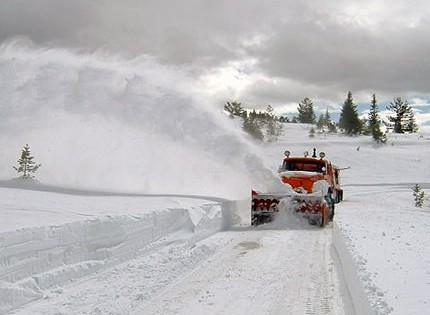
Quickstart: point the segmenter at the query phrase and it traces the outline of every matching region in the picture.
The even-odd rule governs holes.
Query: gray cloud
[[[16,36],[27,36],[37,44],[84,48],[91,51],[101,49],[131,56],[147,54],[155,57],[160,63],[185,66],[189,66],[196,78],[222,67],[231,67],[250,82],[234,95],[249,103],[278,105],[299,101],[306,96],[322,102],[342,102],[348,90],[364,97],[374,93],[392,98],[397,95],[418,96],[430,99],[430,65],[428,54],[430,43],[430,33],[427,26],[430,19],[430,4],[426,1],[417,0],[409,2],[384,0],[378,1],[327,0],[318,4],[314,1],[202,0],[171,1],[167,0],[150,1],[144,0],[105,1],[66,0],[3,0],[0,12],[0,41]],[[224,92],[219,92],[217,97],[226,98],[232,91],[232,84],[219,81],[227,86]],[[240,68],[241,60],[254,60],[252,67]]]
[[[321,85],[329,88],[333,85],[351,89],[374,89],[387,90],[393,92],[406,88],[424,92],[429,83],[427,75],[430,69],[430,63],[426,62],[426,55],[428,51],[430,39],[428,34],[423,31],[423,27],[392,32],[383,32],[376,34],[371,34],[352,29],[343,29],[332,26],[328,29],[324,30],[314,25],[305,25],[301,24],[302,30],[307,30],[298,34],[293,31],[286,31],[278,34],[277,38],[271,42],[269,48],[259,52],[260,60],[263,60],[262,67],[271,75],[283,77],[288,76],[304,83]],[[296,28],[289,25],[284,29]]]
[[[32,39],[34,42],[43,44],[52,42],[65,44],[68,43],[78,43],[82,32],[91,25],[96,7],[84,0],[65,1],[47,0],[38,1],[26,0],[2,0],[0,14],[0,40],[4,40],[10,37],[17,36],[26,36]]]

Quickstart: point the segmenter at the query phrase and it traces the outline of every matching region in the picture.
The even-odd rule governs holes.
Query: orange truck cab
[[[290,200],[290,205],[295,212],[301,213],[308,218],[311,224],[317,224],[323,227],[334,218],[334,213],[335,203],[339,203],[343,198],[343,191],[340,185],[339,176],[341,169],[336,166],[326,159],[324,153],[320,152],[318,158],[316,152],[315,148],[311,157],[306,151],[303,157],[290,157],[290,152],[285,150],[285,157],[278,171],[281,182],[286,186],[285,192],[263,193],[252,190],[252,195],[251,218],[252,225],[256,225],[269,222],[279,213],[281,207],[281,200]]]
[[[319,159],[315,156],[309,157],[305,155],[304,157],[289,157],[289,152],[286,150],[282,166],[279,170],[281,181],[285,184],[290,185],[293,190],[304,193],[312,193],[316,188],[314,184],[323,181],[327,182],[329,191],[324,194],[331,193],[336,204],[343,199],[343,191],[340,185],[339,175],[340,169],[328,160],[324,159],[325,155],[321,153]]]

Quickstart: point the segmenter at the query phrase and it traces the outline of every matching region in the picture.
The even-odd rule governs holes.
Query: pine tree
[[[336,131],[336,126],[334,122],[332,122],[330,114],[327,108],[324,115],[322,118],[321,117],[323,125],[327,127],[328,128],[328,132],[333,133],[337,132]]]
[[[425,193],[422,189],[418,184],[415,184],[415,185],[412,189],[415,202],[415,206],[418,207],[422,208],[424,204],[425,198]]]
[[[266,115],[271,118],[275,118],[275,114],[274,109],[270,104],[268,105],[267,106],[265,112]]]
[[[369,130],[374,140],[379,143],[380,142],[384,143],[386,142],[386,138],[384,134],[381,130],[381,120],[379,116],[379,109],[377,103],[376,96],[377,95],[373,94],[371,102],[370,110],[368,116],[368,120]]]
[[[345,134],[350,135],[355,135],[360,133],[362,129],[362,125],[357,112],[356,105],[353,101],[352,94],[353,93],[349,92],[347,98],[345,101],[341,111],[339,123],[339,127],[343,129]]]
[[[412,109],[407,101],[403,101],[401,97],[394,98],[394,102],[390,102],[390,106],[387,107],[387,109],[394,112],[395,116],[388,116],[388,120],[389,120],[394,133],[404,133],[406,132],[413,133],[418,131],[418,127],[415,121],[414,114]]]
[[[34,174],[38,169],[41,165],[42,164],[36,164],[33,160],[34,157],[31,156],[30,148],[28,144],[26,144],[23,148],[21,153],[21,157],[18,160],[18,165],[12,167],[19,173],[23,173],[23,178],[34,178]]]
[[[231,115],[229,116],[234,116],[243,117],[244,113],[246,112],[244,108],[242,107],[241,103],[240,103],[236,101],[232,102],[227,102],[224,106],[224,110],[225,110]]]
[[[314,112],[313,103],[308,97],[305,97],[300,104],[299,104],[297,109],[299,114],[297,118],[297,119],[299,123],[311,124],[315,124],[316,120],[316,116]]]
[[[264,135],[261,129],[261,122],[259,118],[259,113],[258,115],[254,109],[253,111],[243,117],[243,123],[242,127],[244,131],[251,135],[254,138],[260,140],[264,140]]]
[[[327,125],[327,127],[330,126],[332,124],[331,117],[329,112],[327,108],[326,111],[327,112],[325,112],[323,120],[326,127]]]
[[[275,114],[273,107],[270,105],[268,105],[264,114],[264,120],[266,128],[266,136],[268,141],[270,142],[275,141],[278,139],[282,132],[282,125],[278,120]]]

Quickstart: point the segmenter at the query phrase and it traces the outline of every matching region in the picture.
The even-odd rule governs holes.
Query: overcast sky
[[[264,107],[269,103],[280,109],[289,104],[297,104],[305,97],[311,98],[318,106],[330,108],[343,103],[348,91],[352,91],[355,102],[368,102],[374,92],[381,101],[391,101],[398,96],[427,105],[430,99],[430,0],[397,1],[393,0],[323,0],[263,0],[91,0],[0,0],[0,42],[16,36],[26,36],[36,44],[83,48],[91,51],[102,49],[123,54],[127,58],[142,54],[151,55],[161,64],[178,66],[186,69],[213,95],[226,100],[237,100],[250,107]]]

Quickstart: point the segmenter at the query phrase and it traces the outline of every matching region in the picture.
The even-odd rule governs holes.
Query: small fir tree
[[[394,98],[394,102],[390,102],[390,106],[386,108],[394,113],[394,116],[388,116],[388,120],[390,121],[392,129],[394,133],[406,133],[404,132],[414,133],[418,131],[418,127],[415,121],[414,114],[412,109],[407,100],[403,101],[401,97]]]
[[[349,92],[347,98],[345,101],[341,111],[339,123],[339,127],[343,129],[345,134],[350,135],[356,135],[360,133],[362,128],[362,125],[357,112],[356,105],[353,101],[352,94],[353,93]]]
[[[371,102],[370,111],[369,110],[368,120],[369,130],[374,140],[379,143],[380,142],[384,143],[386,142],[386,138],[385,134],[381,131],[381,120],[379,116],[379,109],[377,103],[376,96],[377,95],[373,94]]]
[[[300,123],[311,124],[315,124],[316,120],[316,117],[313,106],[314,106],[312,101],[307,97],[305,97],[300,104],[299,104],[297,109],[299,114],[297,118],[298,122]]]
[[[323,120],[324,124],[328,127],[333,124],[331,118],[330,114],[327,108],[326,111],[324,115]]]
[[[36,164],[33,160],[34,156],[31,156],[30,148],[28,144],[26,144],[23,148],[21,153],[21,157],[17,160],[18,165],[12,167],[19,173],[23,173],[22,178],[32,178],[36,177],[33,174],[38,170],[41,165],[42,164]]]
[[[271,105],[268,105],[264,114],[263,115],[265,119],[266,131],[266,136],[268,141],[271,142],[275,141],[278,139],[282,132],[282,125],[277,118],[275,114],[274,109]]]
[[[328,132],[332,133],[336,132],[336,127],[335,123],[332,122],[330,114],[327,108],[325,112],[326,113],[320,115],[316,124],[318,129],[322,130],[325,126],[327,128]]]
[[[425,198],[425,193],[418,184],[415,184],[415,185],[412,189],[415,202],[415,206],[421,208],[423,207]]]

